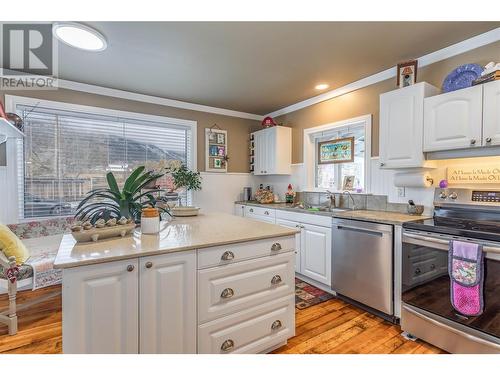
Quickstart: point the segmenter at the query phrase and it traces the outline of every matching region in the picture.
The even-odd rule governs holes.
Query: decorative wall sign
[[[447,167],[447,179],[449,184],[500,184],[500,166],[497,164],[489,164],[491,165],[477,166],[465,166]]]
[[[354,137],[348,137],[346,138],[341,138],[327,141],[319,142],[318,145],[318,164],[328,164],[337,163],[354,162]]]
[[[227,152],[227,130],[221,130],[216,124],[210,128],[205,128],[206,142],[205,154],[206,163],[205,170],[208,172],[227,172],[228,157]]]

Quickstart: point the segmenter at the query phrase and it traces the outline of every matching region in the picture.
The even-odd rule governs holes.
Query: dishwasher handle
[[[377,231],[363,228],[350,226],[342,225],[336,225],[336,229],[340,230],[344,230],[362,233],[375,236],[382,237],[384,236],[385,232]]]

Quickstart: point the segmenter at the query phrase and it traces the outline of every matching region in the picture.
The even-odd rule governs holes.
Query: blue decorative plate
[[[472,82],[476,79],[480,77],[483,70],[483,67],[477,64],[466,64],[458,67],[449,74],[445,79],[443,83],[442,88],[443,92],[448,92],[470,87],[472,86]]]

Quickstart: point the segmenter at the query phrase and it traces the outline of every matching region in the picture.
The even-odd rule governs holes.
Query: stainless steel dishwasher
[[[347,297],[381,313],[384,318],[394,321],[393,286],[393,226],[389,225],[345,219],[333,219],[332,242],[332,289],[341,295]]]

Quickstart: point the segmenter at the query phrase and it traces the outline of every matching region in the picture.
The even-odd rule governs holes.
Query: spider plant
[[[157,202],[152,193],[163,192],[163,189],[149,189],[142,193],[142,189],[163,175],[149,171],[145,171],[145,166],[140,166],[134,170],[126,180],[121,191],[112,172],[107,173],[106,177],[109,188],[100,188],[89,191],[85,197],[79,204],[76,210],[75,219],[83,221],[89,220],[94,223],[101,218],[108,220],[111,218],[119,218],[123,217],[131,219],[136,223],[140,222],[142,209],[146,207],[155,207]],[[158,208],[161,212],[169,212],[162,208]]]

